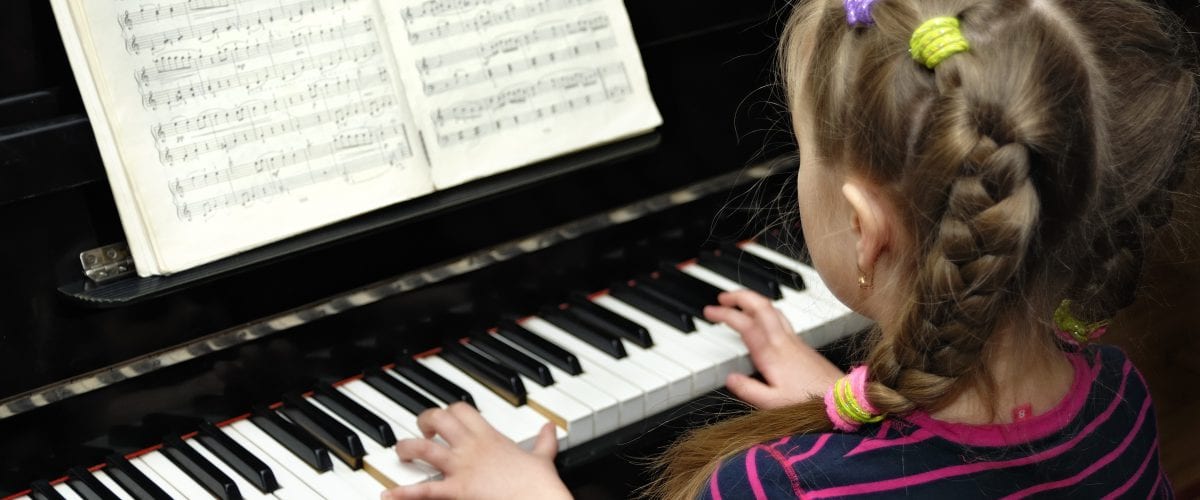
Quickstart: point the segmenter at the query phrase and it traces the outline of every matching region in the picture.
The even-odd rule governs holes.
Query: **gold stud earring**
[[[859,272],[858,281],[858,285],[860,289],[870,289],[873,285],[873,278],[864,273],[861,268],[855,264]]]

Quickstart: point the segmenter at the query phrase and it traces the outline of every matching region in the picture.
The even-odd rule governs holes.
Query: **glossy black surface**
[[[243,496],[234,481],[211,462],[177,436],[165,436],[161,452],[181,470],[216,497],[222,500],[240,500]]]
[[[469,346],[507,366],[511,367],[522,375],[543,386],[550,386],[555,382],[548,366],[511,346],[495,338],[489,333],[484,333],[472,337]]]
[[[200,441],[202,445],[223,461],[263,493],[269,493],[278,489],[279,485],[272,470],[259,458],[243,447],[215,426],[208,423],[202,423],[198,425],[199,434],[194,438]]]
[[[78,252],[124,239],[100,160],[47,2],[40,0],[0,1],[0,186],[0,261],[6,262],[0,305],[0,399],[176,345],[323,298],[727,172],[791,151],[790,138],[774,124],[780,119],[770,85],[779,1],[629,2],[628,7],[655,98],[664,120],[657,149],[631,160],[590,168],[290,255],[127,307],[95,310],[63,298],[57,288],[80,279]],[[651,270],[658,259],[690,259],[704,242],[745,233],[744,218],[734,217],[714,236],[713,219],[724,208],[746,202],[723,194],[548,249],[535,254],[329,318],[0,421],[0,494],[25,490],[34,479],[62,477],[70,467],[99,465],[111,453],[123,454],[161,443],[164,426],[146,416],[156,414],[220,421],[281,400],[281,394],[312,390],[319,378],[349,376],[393,360],[403,348],[416,353],[442,344],[441,332],[464,332],[496,327],[504,316],[528,314],[547,304],[558,304],[569,290],[600,291],[612,280]],[[106,468],[125,481],[136,481],[135,471],[118,462]],[[312,462],[321,464],[320,448],[309,445]],[[565,367],[578,366],[568,353],[559,353]],[[145,485],[148,498],[162,494]]]

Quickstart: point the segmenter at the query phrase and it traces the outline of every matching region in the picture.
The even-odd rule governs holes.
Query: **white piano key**
[[[80,495],[70,488],[66,482],[53,485],[53,489],[57,492],[67,500],[84,500]]]
[[[592,409],[573,398],[561,392],[557,384],[545,387],[521,374],[520,376],[527,392],[528,403],[530,407],[566,430],[567,434],[566,445],[558,451],[582,444],[596,437],[595,424],[595,416]]]
[[[384,486],[390,487],[416,484],[430,479],[428,473],[413,464],[401,462],[392,447],[385,448],[344,420],[334,412],[323,405],[314,398],[308,398],[307,402],[324,412],[359,436],[366,455],[363,460],[365,469]],[[379,491],[374,492],[377,496]]]
[[[825,330],[838,327],[831,322],[836,318],[827,318],[822,315],[808,313],[796,309],[787,298],[773,301],[773,305],[784,315],[793,329],[794,333],[799,335],[811,344],[815,340],[824,340],[826,335]],[[727,291],[744,289],[745,287],[706,268],[699,264],[693,264],[683,267],[682,271],[715,286]]]
[[[506,343],[513,348],[541,361],[547,366],[554,381],[553,387],[561,393],[585,406],[592,415],[593,427],[593,436],[600,436],[618,429],[621,424],[621,403],[613,396],[597,388],[585,380],[587,373],[572,375],[561,370],[551,363],[546,362],[531,352],[501,336],[497,335],[496,339]],[[640,394],[635,392],[635,397],[640,398]]]
[[[98,470],[92,473],[97,480],[99,481],[121,500],[136,500],[127,492],[113,479],[103,470]]]
[[[248,419],[243,419],[220,428],[223,433],[267,465],[271,470],[280,487],[272,493],[276,498],[287,500],[317,500],[323,498],[320,494],[310,488],[270,454],[261,450],[232,427],[237,423],[249,423]],[[290,454],[285,449],[285,453]]]
[[[264,493],[239,474],[230,466],[220,459],[214,454],[200,443],[197,439],[189,439],[184,442],[203,457],[210,462],[233,481],[244,499],[269,499],[274,497],[269,493]]]
[[[165,493],[173,498],[177,498],[182,499],[186,497],[161,476],[143,460],[144,455],[130,459],[127,461],[141,472],[152,482],[161,489]],[[159,453],[158,451],[150,453]]]
[[[824,302],[826,316],[837,318],[837,323],[840,327],[838,331],[839,337],[849,335],[871,326],[872,322],[868,319],[854,312],[838,300],[826,286],[816,270],[800,262],[757,243],[750,242],[740,246],[743,250],[775,263],[800,275],[805,282],[807,292]],[[818,304],[813,304],[814,309],[821,309]]]
[[[404,408],[396,404],[389,399],[361,380],[354,380],[336,387],[347,397],[379,416],[392,427],[394,436],[398,439],[408,439],[422,436],[416,424],[416,418]],[[424,473],[428,479],[437,479],[442,473],[424,462],[400,463],[405,466],[410,466]],[[410,431],[408,424],[400,422],[394,416],[409,421],[413,427]],[[399,462],[399,457],[395,455],[393,446],[387,448]]]
[[[582,364],[586,359],[597,370],[604,370],[612,374],[624,384],[638,387],[645,395],[645,411],[647,416],[670,407],[671,402],[670,383],[665,377],[642,367],[638,362],[628,358],[619,360],[591,346],[537,316],[527,320],[524,324],[526,328],[575,354]],[[584,367],[585,372],[589,368]]]
[[[726,375],[734,368],[736,353],[719,345],[702,335],[689,335],[674,328],[643,312],[623,301],[608,295],[595,297],[594,302],[646,328],[651,334],[656,344],[653,349],[675,357],[682,363],[686,363],[694,372],[694,385],[699,393],[723,386]]]
[[[625,339],[620,339],[628,355],[625,360],[661,377],[668,382],[668,401],[662,408],[652,409],[659,411],[692,399],[699,394],[693,384],[693,372],[677,362],[673,357],[667,357],[654,350],[643,348]]]
[[[335,498],[353,487],[331,471],[319,473],[260,428],[250,420],[240,420],[226,427],[227,433],[241,444],[259,456],[271,457],[278,465],[324,498]],[[277,470],[277,480],[279,475]]]
[[[451,364],[437,355],[418,358],[418,361],[448,380],[470,393],[474,399],[476,407],[487,421],[499,431],[525,449],[532,449],[541,428],[549,420],[527,406],[515,407]],[[556,426],[556,432],[560,448],[565,444],[566,432]]]
[[[186,498],[209,498],[214,495],[196,481],[161,452],[154,452],[139,457],[145,464],[150,467],[162,478]]]

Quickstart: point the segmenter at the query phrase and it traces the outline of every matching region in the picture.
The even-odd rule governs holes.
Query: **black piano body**
[[[243,414],[255,405],[279,401],[280,395],[393,361],[400,351],[418,352],[493,326],[503,317],[526,315],[564,301],[570,292],[592,293],[666,263],[691,259],[702,245],[747,237],[787,212],[790,184],[787,167],[747,174],[752,165],[776,165],[794,153],[786,115],[775,87],[774,44],[786,6],[777,0],[627,3],[664,126],[651,134],[540,164],[442,196],[341,225],[324,236],[175,284],[132,284],[112,295],[83,278],[79,253],[124,240],[103,167],[48,5],[39,0],[18,0],[0,5],[0,231],[3,235],[0,319],[0,497],[25,491],[34,480],[57,480],[71,467],[99,465],[112,453],[126,454],[154,445],[195,418],[218,421]],[[584,465],[605,460],[617,465],[664,442],[673,432],[647,440],[657,422],[631,427],[560,459],[560,468],[577,486],[589,483]],[[469,263],[476,271],[424,279],[421,271],[445,269],[448,262]],[[391,291],[357,302],[353,291],[373,288]],[[642,210],[635,218],[618,208]]]

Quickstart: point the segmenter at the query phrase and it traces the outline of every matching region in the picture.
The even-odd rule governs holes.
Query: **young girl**
[[[739,330],[764,381],[731,375],[727,387],[759,410],[689,434],[663,456],[664,472],[650,493],[670,498],[750,498],[867,496],[1020,497],[1037,494],[1089,497],[1170,497],[1171,489],[1159,466],[1154,412],[1143,379],[1118,350],[1088,343],[1105,329],[1104,319],[1130,303],[1148,238],[1170,218],[1169,192],[1184,174],[1197,112],[1192,48],[1162,13],[1133,0],[811,0],[796,8],[782,39],[781,65],[800,150],[798,189],[805,242],[823,279],[840,301],[877,322],[859,364],[846,375],[802,342],[767,300],[745,291],[724,294],[705,316]],[[396,446],[402,460],[423,459],[444,471],[445,480],[391,490],[384,498],[570,496],[554,472],[554,433],[546,432],[530,454],[495,433],[470,407],[459,405],[421,415],[422,429],[449,444],[413,439]]]

